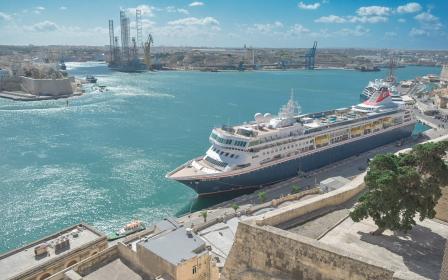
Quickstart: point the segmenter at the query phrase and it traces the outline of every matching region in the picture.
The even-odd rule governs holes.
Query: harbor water
[[[106,86],[106,91],[101,92],[88,87],[84,96],[63,100],[28,102],[18,102],[0,99],[0,222],[2,229],[0,236],[0,253],[11,249],[81,221],[88,223],[105,232],[118,228],[132,219],[140,219],[147,223],[206,207],[230,197],[223,197],[198,200],[194,192],[181,184],[165,179],[165,174],[179,165],[205,152],[209,145],[208,137],[212,128],[224,124],[232,124],[252,120],[255,113],[277,113],[279,107],[287,101],[292,88],[304,113],[344,107],[358,103],[360,92],[370,79],[386,77],[386,71],[366,73],[344,70],[289,71],[267,72],[153,72],[137,74],[110,72],[104,63],[67,63],[69,73],[81,78],[91,74],[98,78],[98,84]],[[429,73],[439,73],[441,69],[433,67],[408,67],[397,70],[398,79],[409,79]]]

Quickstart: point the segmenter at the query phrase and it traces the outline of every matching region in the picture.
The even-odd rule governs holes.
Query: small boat
[[[135,220],[126,225],[120,229],[118,231],[108,235],[107,239],[110,241],[122,238],[134,233],[141,231],[145,229],[145,226],[141,221]]]
[[[93,77],[95,76],[88,75],[86,78],[86,81],[89,83],[95,83],[97,82],[97,78]]]

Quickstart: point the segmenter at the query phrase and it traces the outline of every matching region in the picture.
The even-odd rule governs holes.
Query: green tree
[[[409,153],[396,155],[392,154],[377,155],[369,164],[369,170],[365,178],[367,190],[360,198],[350,216],[354,221],[358,222],[368,217],[373,219],[378,228],[373,234],[380,234],[386,229],[408,232],[416,223],[414,218],[418,213],[420,222],[427,218],[433,218],[436,213],[434,208],[441,195],[441,187],[445,187],[448,183],[448,165],[442,160],[448,147],[448,141],[436,143],[428,143],[415,146]]]
[[[266,201],[266,192],[262,191],[258,193],[258,197],[260,202],[263,203]]]
[[[292,185],[291,188],[291,194],[295,194],[300,192],[301,191],[301,187],[298,185]]]
[[[200,215],[203,217],[204,221],[204,224],[207,220],[208,213],[205,209],[204,211],[202,211]]]
[[[234,202],[231,206],[232,208],[235,212],[236,213],[239,208],[239,207],[240,206],[235,203]]]

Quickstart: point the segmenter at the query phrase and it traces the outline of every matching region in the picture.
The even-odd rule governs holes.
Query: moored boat
[[[145,226],[141,221],[135,220],[113,233],[108,235],[107,238],[110,241],[125,237],[131,234],[141,231],[145,229]]]

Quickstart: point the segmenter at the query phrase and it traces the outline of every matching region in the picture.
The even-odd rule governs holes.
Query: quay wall
[[[71,84],[70,79],[66,78],[60,79],[36,79],[25,77],[21,77],[22,85],[23,89],[28,92],[35,95],[48,95],[52,96],[65,95],[69,95],[73,94],[73,89]]]
[[[286,222],[312,212],[319,209],[339,205],[351,199],[363,191],[365,187],[364,180],[365,172],[356,177],[349,183],[343,187],[333,191],[302,201],[292,204],[274,211],[269,212],[258,218],[256,222],[259,226],[266,225],[275,226]]]
[[[256,280],[287,279],[302,279],[341,280],[346,279],[359,280],[363,279],[380,280],[399,279],[394,277],[394,272],[392,268],[379,266],[362,257],[339,251],[330,246],[323,244],[318,241],[270,226],[259,226],[252,221],[239,222],[234,243],[225,264],[221,279],[229,280],[238,279]]]

